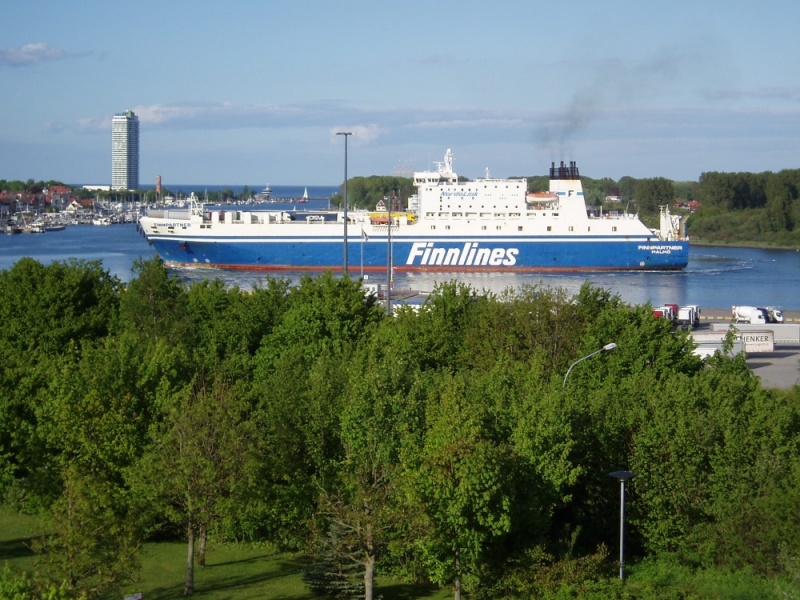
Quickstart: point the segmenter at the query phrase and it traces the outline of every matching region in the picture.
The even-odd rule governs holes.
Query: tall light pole
[[[620,531],[619,535],[620,539],[619,546],[619,561],[620,565],[619,570],[619,576],[620,580],[624,580],[624,532],[625,500],[625,486],[626,482],[633,478],[635,474],[629,471],[617,471],[610,473],[610,476],[620,481],[621,488],[620,505]]]
[[[392,204],[395,196],[390,196],[388,204],[387,237],[387,282],[385,298],[386,310],[386,316],[392,316],[391,296],[392,282],[392,264],[393,260],[392,253],[391,230],[392,224]]]
[[[352,132],[337,132],[337,135],[343,135],[345,140],[344,171],[344,197],[343,206],[344,228],[343,253],[343,275],[348,276],[348,195],[347,186],[348,176],[347,172],[348,162],[348,146],[347,142],[348,136],[352,135]]]
[[[614,350],[617,346],[617,344],[612,342],[612,343],[607,344],[600,349],[592,353],[577,360],[571,364],[566,373],[564,379],[562,387],[566,387],[567,380],[572,369],[579,363],[585,360],[603,352],[609,352]]]

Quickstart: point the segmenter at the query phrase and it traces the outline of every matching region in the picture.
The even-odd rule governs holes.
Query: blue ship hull
[[[688,241],[660,241],[644,238],[640,240],[597,236],[577,239],[516,238],[462,238],[455,240],[442,237],[410,238],[393,238],[391,262],[396,272],[550,272],[606,270],[680,270],[688,265]],[[156,237],[149,239],[164,261],[174,265],[257,271],[342,271],[344,262],[343,240],[332,238],[267,238],[211,239],[200,237],[183,236],[180,240]],[[385,272],[390,260],[386,238],[368,238],[353,237],[348,244],[348,269],[369,272]]]

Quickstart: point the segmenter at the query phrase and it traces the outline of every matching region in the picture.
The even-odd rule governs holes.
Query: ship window
[[[555,212],[554,212],[551,214],[555,217],[558,217],[559,215],[559,213]]]
[[[431,225],[431,229],[434,230],[436,229],[436,225]]]
[[[519,226],[518,227],[518,231],[523,231],[523,227],[521,225]]]
[[[446,225],[445,228],[446,230],[450,230],[450,225]]]
[[[613,232],[616,232],[617,231],[617,227],[615,226],[613,226],[612,229]]]
[[[484,230],[488,229],[487,228],[486,225],[482,225],[481,229]]]
[[[574,227],[573,226],[569,226],[568,230],[571,232],[574,231]]]
[[[551,226],[547,226],[547,230],[548,232],[552,231],[552,227]]]
[[[498,225],[496,227],[497,230],[501,230],[502,228],[502,226]]]

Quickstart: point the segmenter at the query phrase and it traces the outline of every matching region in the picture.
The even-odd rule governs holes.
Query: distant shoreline
[[[770,250],[787,250],[800,252],[800,247],[792,246],[781,246],[760,244],[753,242],[727,243],[704,241],[694,241],[690,236],[689,241],[690,246],[714,247],[737,248],[737,247]]]

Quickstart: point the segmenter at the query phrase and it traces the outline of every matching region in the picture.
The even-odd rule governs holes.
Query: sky
[[[530,0],[457,1],[379,0],[139,0],[127,3],[104,0],[5,0],[0,7],[0,84],[0,180],[57,180],[73,184],[111,184],[111,118],[132,109],[140,119],[140,185],[153,185],[160,174],[165,185],[339,185],[348,176],[403,175],[432,168],[452,148],[455,172],[470,178],[545,175],[552,161],[576,161],[584,177],[656,177],[695,182],[704,171],[761,172],[800,167],[800,3],[795,0],[754,2],[578,0],[551,4]]]

